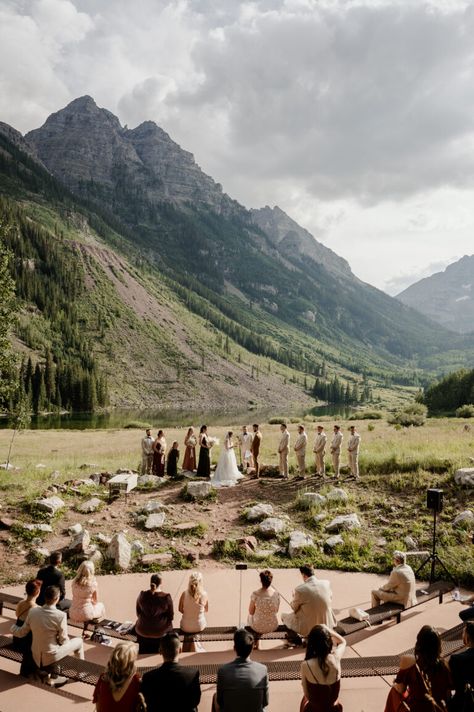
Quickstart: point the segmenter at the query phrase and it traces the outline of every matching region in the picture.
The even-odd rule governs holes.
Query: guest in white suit
[[[289,462],[288,464],[290,441],[290,434],[285,423],[280,424],[281,435],[280,440],[278,448],[279,458],[279,464],[280,474],[284,479],[288,479],[289,475]]]
[[[298,435],[294,445],[294,449],[296,456],[299,472],[300,478],[304,478],[306,470],[305,461],[307,441],[307,435],[305,431],[305,427],[302,425],[298,425]]]
[[[343,434],[342,433],[339,425],[334,425],[334,433],[331,444],[331,448],[332,461],[336,480],[339,479],[340,473],[340,455],[343,438]]]
[[[19,628],[13,626],[12,630],[17,637],[23,637],[32,631],[32,655],[37,667],[47,666],[57,662],[69,655],[73,654],[80,659],[84,659],[83,642],[80,637],[69,639],[67,628],[67,618],[66,613],[56,608],[60,595],[59,587],[51,586],[45,590],[45,604],[41,607],[36,607],[31,609],[23,625]]]
[[[304,582],[295,589],[291,606],[294,612],[282,615],[282,622],[289,630],[302,637],[307,637],[310,631],[315,625],[322,624],[332,629],[336,622],[332,609],[332,594],[329,581],[317,579],[311,566],[305,565],[299,568]]]
[[[252,433],[248,432],[247,426],[243,426],[242,433],[239,438],[241,453],[241,459],[244,472],[246,472],[249,467],[253,467],[252,445],[253,437]]]
[[[325,451],[327,440],[327,436],[324,430],[323,426],[318,425],[316,429],[316,436],[313,451],[315,454],[315,469],[316,475],[324,477],[325,475]]]
[[[360,443],[361,439],[360,434],[356,431],[355,426],[350,426],[350,435],[348,445],[348,457],[349,461],[350,473],[355,479],[359,479],[359,455]]]

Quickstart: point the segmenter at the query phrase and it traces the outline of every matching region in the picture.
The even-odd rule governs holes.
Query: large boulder
[[[474,468],[460,468],[455,472],[454,477],[455,483],[459,485],[464,486],[474,487]]]
[[[168,509],[167,505],[163,504],[162,502],[150,500],[138,511],[148,514],[153,514],[151,513],[161,512]]]
[[[80,523],[76,523],[76,524],[69,526],[67,530],[68,534],[72,536],[76,536],[82,532],[83,528],[82,524]]]
[[[144,528],[149,531],[153,531],[161,528],[165,521],[166,516],[164,512],[155,512],[148,515],[144,523]]]
[[[23,529],[30,531],[44,533],[44,534],[48,533],[52,533],[53,529],[52,529],[51,525],[44,523],[29,523],[25,524],[22,524]]]
[[[331,502],[335,502],[344,503],[348,501],[348,495],[346,491],[341,488],[333,488],[327,495],[327,500]]]
[[[465,527],[470,525],[474,525],[474,514],[472,510],[465,510],[456,516],[453,522],[453,527]]]
[[[273,515],[273,506],[270,504],[259,503],[259,504],[253,506],[247,510],[245,515],[247,520],[251,522],[257,522],[262,520]]]
[[[361,527],[361,523],[356,513],[350,514],[340,515],[334,518],[326,527],[326,531],[329,533],[338,533],[342,531],[348,531],[362,528]]]
[[[262,521],[258,526],[258,530],[260,534],[266,538],[272,538],[277,536],[285,531],[286,527],[286,523],[283,519],[274,517],[270,517]]]
[[[93,497],[79,504],[76,508],[78,512],[85,514],[95,512],[100,508],[103,503],[102,500],[96,497]]]
[[[341,535],[340,534],[336,534],[326,539],[324,543],[324,547],[329,551],[332,551],[339,546],[343,545],[344,541]]]
[[[408,535],[404,538],[405,547],[406,545],[408,551],[409,550],[414,551],[418,549],[418,544],[417,542],[412,536]]]
[[[290,533],[290,536],[288,546],[288,553],[291,558],[293,558],[303,553],[306,548],[314,545],[314,541],[312,537],[301,531],[296,530]]]
[[[83,553],[88,550],[90,546],[91,538],[89,533],[87,529],[83,529],[74,537],[69,547],[69,550],[78,553]]]
[[[131,547],[124,534],[120,532],[114,535],[110,544],[107,550],[107,557],[113,560],[115,568],[124,571],[128,569],[130,565],[131,555]]]
[[[138,476],[137,480],[137,484],[139,487],[148,486],[157,486],[163,482],[163,478],[159,478],[158,476],[146,474]]]
[[[145,553],[145,547],[141,541],[139,540],[134,540],[131,545],[132,551],[132,553],[141,556]]]
[[[173,560],[173,555],[170,553],[158,553],[154,554],[146,554],[141,557],[141,564],[144,566],[157,565],[161,567],[166,566],[171,564]]]
[[[51,552],[46,548],[34,546],[28,553],[27,558],[28,563],[35,565],[41,566],[50,558]]]
[[[206,498],[210,495],[213,489],[212,484],[207,481],[198,481],[194,482],[190,481],[187,485],[187,494],[191,497],[197,500]]]
[[[45,512],[49,516],[53,516],[60,510],[66,506],[65,502],[61,498],[56,496],[51,497],[39,499],[34,502],[35,506],[40,510]]]
[[[320,507],[326,504],[327,498],[319,493],[313,492],[305,492],[300,495],[300,500],[309,507],[316,506]]]
[[[95,534],[95,540],[101,545],[106,546],[110,545],[111,541],[112,541],[112,537],[101,532]]]

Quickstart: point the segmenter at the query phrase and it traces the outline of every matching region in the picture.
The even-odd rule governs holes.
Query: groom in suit
[[[255,472],[254,477],[257,478],[259,477],[259,455],[262,439],[262,435],[259,429],[259,424],[253,424],[253,438],[251,448],[252,453]]]
[[[269,701],[268,671],[265,665],[252,661],[248,658],[253,648],[254,638],[252,634],[244,629],[238,629],[234,634],[234,649],[237,656],[235,660],[220,667],[217,676],[217,690],[213,700],[212,712],[262,712],[267,708]]]

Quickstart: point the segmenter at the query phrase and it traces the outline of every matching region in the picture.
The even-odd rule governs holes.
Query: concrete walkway
[[[351,645],[346,652],[347,657],[395,654],[413,646],[419,628],[426,624],[435,625],[441,632],[459,623],[460,604],[451,601],[449,594],[441,606],[434,600],[404,614],[401,624],[388,623],[352,636]],[[0,658],[0,712],[20,712],[33,709],[37,712],[92,711],[92,688],[81,683],[70,683],[60,690],[54,692],[42,686],[26,683],[18,675],[19,665]],[[208,618],[208,626],[236,625],[246,622],[247,609],[250,593],[260,586],[257,571],[250,569],[241,573],[231,569],[207,569],[204,573],[204,580],[210,603]],[[129,574],[125,575],[99,577],[99,598],[104,601],[108,617],[122,621],[135,619],[134,608],[138,592],[148,586],[149,576],[145,574]],[[377,575],[331,571],[318,571],[318,577],[329,579],[332,586],[334,607],[337,618],[343,618],[351,606],[366,607],[369,603],[371,589],[378,587],[385,579]],[[341,698],[345,712],[382,712],[391,680],[373,677],[361,679],[343,679]],[[302,688],[298,681],[271,683],[269,712],[298,712]],[[183,655],[187,663],[198,662],[221,663],[233,659],[231,642],[205,643],[206,653],[188,653]],[[254,653],[253,658],[262,662],[273,660],[303,659],[304,651],[283,649],[281,641],[264,641],[261,650]],[[284,598],[291,600],[293,588],[301,582],[299,571],[292,569],[274,570],[274,583]],[[176,610],[180,594],[186,586],[190,571],[172,571],[163,574],[163,588],[172,595]],[[110,654],[110,648],[86,642],[86,658],[105,664]],[[203,686],[203,696],[198,712],[210,712],[214,686]],[[7,633],[13,620],[13,611],[5,611],[0,620],[0,634]],[[139,656],[142,664],[161,664],[161,656]],[[22,585],[8,588],[11,593],[22,594]],[[282,599],[280,612],[289,611],[289,605]],[[180,615],[176,613],[174,623],[179,627]],[[240,586],[242,586],[242,605],[239,611]],[[77,635],[78,629],[70,628],[70,635]]]

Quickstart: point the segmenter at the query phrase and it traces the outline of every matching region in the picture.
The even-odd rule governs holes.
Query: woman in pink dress
[[[251,595],[249,610],[248,625],[254,634],[255,640],[254,649],[259,649],[259,640],[262,634],[273,632],[278,628],[278,619],[277,615],[280,604],[280,595],[272,585],[273,575],[268,569],[259,573],[261,584],[261,588],[255,591]]]
[[[72,603],[69,612],[70,619],[75,622],[83,622],[102,619],[105,615],[105,609],[104,604],[98,601],[98,587],[95,575],[94,564],[90,561],[82,562],[72,583]]]

